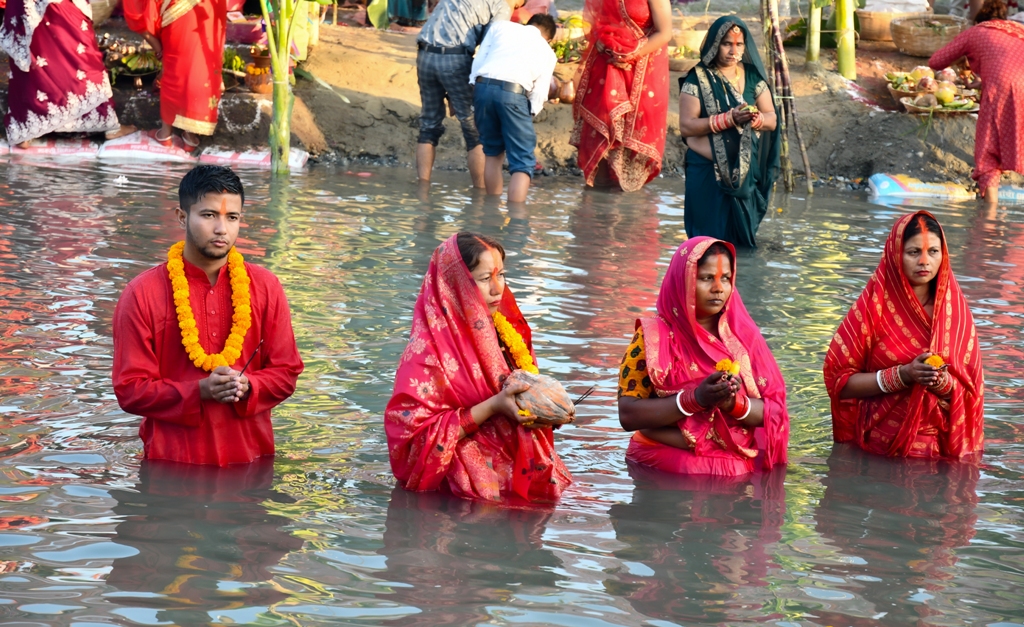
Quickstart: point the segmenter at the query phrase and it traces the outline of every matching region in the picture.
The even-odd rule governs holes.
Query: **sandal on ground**
[[[160,138],[159,135],[160,130],[158,129],[153,132],[152,137],[156,142],[164,146],[169,147],[173,146],[173,131],[169,136],[165,138]]]
[[[111,140],[116,139],[136,132],[138,128],[133,125],[123,125],[118,129],[105,132],[105,140]]]

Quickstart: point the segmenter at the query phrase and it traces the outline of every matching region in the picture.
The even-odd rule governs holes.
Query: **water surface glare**
[[[932,205],[948,233],[952,262],[976,317],[986,371],[986,454],[981,467],[872,459],[833,447],[821,363],[832,334],[878,262],[885,236],[904,207],[874,206],[855,194],[782,199],[762,228],[762,248],[741,254],[737,284],[786,375],[793,426],[788,469],[738,482],[670,479],[627,468],[615,408],[615,371],[639,315],[652,308],[668,258],[683,236],[681,183],[665,180],[632,195],[584,192],[576,179],[539,178],[530,208],[513,211],[463,190],[464,175],[441,173],[429,198],[421,198],[408,170],[313,170],[271,187],[265,172],[243,172],[248,201],[240,248],[249,258],[272,269],[285,285],[306,370],[292,399],[276,410],[277,460],[224,471],[196,468],[184,473],[139,464],[138,419],[119,410],[109,382],[112,310],[126,281],[158,261],[181,234],[172,212],[182,168],[18,162],[0,165],[0,619],[3,625],[560,625],[565,626],[668,625],[1024,625],[1024,379],[1020,365],[1024,356],[1024,210]],[[513,510],[396,489],[390,474],[381,417],[411,322],[412,307],[431,252],[445,238],[463,228],[498,236],[508,252],[509,280],[533,328],[540,369],[559,377],[573,396],[598,385],[575,424],[556,433],[557,447],[577,482],[551,510]]]

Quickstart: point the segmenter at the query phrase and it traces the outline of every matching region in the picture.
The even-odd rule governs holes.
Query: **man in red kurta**
[[[200,464],[224,465],[249,462],[275,453],[270,410],[292,394],[303,365],[295,343],[287,300],[278,279],[267,269],[245,262],[251,313],[249,327],[242,335],[232,324],[245,313],[233,304],[232,293],[246,289],[229,274],[229,254],[238,235],[244,197],[241,181],[228,167],[200,165],[185,175],[179,187],[180,207],[175,212],[187,235],[180,256],[200,351],[214,358],[199,366],[189,357],[179,323],[183,308],[175,306],[175,296],[186,297],[182,289],[173,290],[168,261],[144,272],[129,283],[116,306],[113,329],[114,347],[113,384],[118,401],[123,410],[144,417],[140,429],[145,458]],[[240,353],[234,360],[225,345],[232,331],[242,336]],[[226,359],[219,360],[216,355],[226,353]]]

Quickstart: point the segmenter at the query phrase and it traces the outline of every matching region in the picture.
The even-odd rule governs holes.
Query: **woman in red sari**
[[[623,359],[620,371],[618,410],[623,429],[634,432],[626,456],[629,461],[673,473],[691,475],[739,476],[786,463],[789,429],[785,384],[772,354],[734,287],[736,253],[732,245],[709,237],[695,237],[683,243],[672,258],[657,300],[657,316],[637,320],[634,338]],[[718,370],[730,366],[725,361],[736,363],[731,373]]]
[[[967,303],[952,272],[943,231],[930,212],[921,211],[901,217],[890,232],[880,264],[835,334],[825,359],[824,378],[831,400],[834,441],[849,442],[867,451],[893,457],[964,458],[978,454],[983,450],[983,375],[975,326]]]
[[[214,133],[223,86],[221,71],[226,34],[226,0],[123,0],[124,18],[131,29],[141,34],[162,59],[163,69],[160,78],[161,127],[154,137],[162,143],[170,144],[172,137],[172,127],[181,129],[186,151],[193,152],[199,145],[198,135],[208,136]]]
[[[615,183],[625,191],[637,191],[660,174],[665,145],[668,104],[668,67],[667,44],[672,39],[672,20],[669,0],[587,0],[584,20],[592,26],[588,38],[592,43],[580,70],[576,98],[573,105],[574,126],[570,143],[578,148],[577,162],[584,174],[587,185]]]
[[[529,387],[512,385],[503,389],[503,381],[516,369],[535,370],[530,330],[504,280],[504,249],[492,238],[472,233],[458,233],[436,248],[415,306],[410,341],[402,357],[396,375],[394,393],[385,410],[385,427],[393,473],[406,489],[414,491],[445,489],[462,498],[510,502],[553,503],[572,478],[555,452],[552,428],[527,428],[520,423],[529,419],[519,415],[514,395]]]
[[[5,121],[8,142],[14,146],[53,132],[107,132],[110,138],[135,131],[133,127],[121,128],[114,107],[109,79],[93,30],[91,6],[87,0],[56,1],[10,0],[6,8],[0,33],[0,47],[9,55],[10,75],[8,94],[8,110]]]
[[[975,151],[975,166],[972,177],[977,181],[981,195],[990,202],[997,202],[999,184],[1002,171],[1015,171],[1024,175],[1024,95],[1024,24],[1006,19],[1008,10],[1002,0],[987,0],[975,18],[976,26],[966,30],[932,56],[928,64],[935,70],[944,69],[966,56],[973,72],[982,79],[982,93],[976,128]]]

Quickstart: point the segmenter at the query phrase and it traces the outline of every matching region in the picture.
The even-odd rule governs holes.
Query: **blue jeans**
[[[477,84],[474,88],[474,108],[476,125],[485,156],[496,157],[505,151],[511,173],[523,172],[532,177],[536,163],[534,152],[536,145],[536,134],[533,126],[529,99],[525,94],[506,91],[500,85],[488,84]]]

